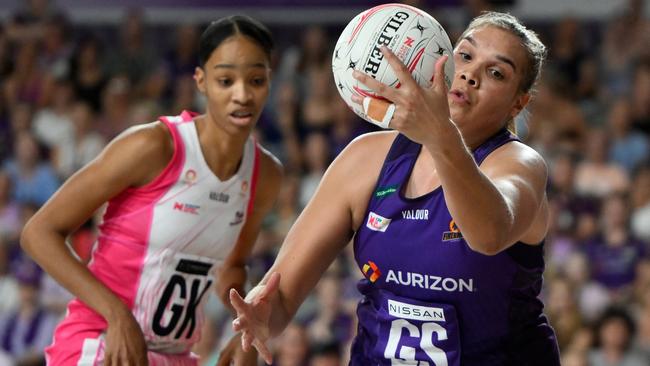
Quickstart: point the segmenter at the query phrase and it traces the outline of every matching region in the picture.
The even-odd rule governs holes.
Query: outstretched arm
[[[231,301],[239,316],[234,322],[234,330],[243,332],[242,339],[244,350],[252,345],[257,348],[267,363],[271,363],[271,355],[264,344],[268,338],[277,335],[284,329],[308,294],[314,287],[323,273],[350,240],[355,230],[362,221],[368,201],[377,178],[383,158],[395,134],[375,134],[358,139],[345,149],[332,164],[324,176],[314,196],[295,223],[289,233],[274,264],[260,284],[249,293],[245,301],[235,292],[231,292]]]

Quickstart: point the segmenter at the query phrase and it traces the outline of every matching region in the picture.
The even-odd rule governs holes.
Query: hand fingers
[[[255,340],[255,339],[252,334],[248,332],[244,332],[244,333],[242,336],[242,341],[243,339],[242,345],[242,349],[246,352],[250,351],[251,346]],[[246,345],[246,347],[243,346]]]
[[[410,72],[406,66],[402,62],[388,47],[382,45],[381,51],[400,82],[403,85],[411,85],[409,86],[417,85]]]
[[[243,315],[247,313],[249,309],[250,305],[240,296],[236,289],[231,289],[229,293],[230,302],[235,309],[238,314],[239,315]]]
[[[280,277],[280,273],[276,272],[275,272],[273,273],[272,273],[264,288],[261,292],[259,298],[260,300],[265,299],[267,299],[269,295],[270,295],[277,291],[279,287]]]
[[[366,86],[374,91],[377,97],[383,97],[392,101],[396,101],[399,97],[398,90],[391,87],[378,81],[371,77],[359,71],[355,70],[353,73],[353,77],[360,82]]]
[[[434,81],[433,79],[432,87],[438,88],[442,90],[446,90],[447,84],[445,78],[445,72],[444,70],[446,61],[448,60],[448,55],[444,55],[438,59],[435,64]]]
[[[272,364],[272,355],[270,351],[264,342],[259,341],[261,340],[256,339],[253,343],[253,345],[257,350],[267,364],[270,365]]]
[[[242,317],[239,317],[232,321],[232,327],[233,331],[237,332],[246,331],[249,324],[249,323],[246,318]]]

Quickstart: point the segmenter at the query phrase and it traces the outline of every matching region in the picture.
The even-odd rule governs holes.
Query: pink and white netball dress
[[[199,142],[193,113],[184,111],[179,117],[160,117],[172,133],[175,149],[172,159],[160,175],[144,187],[128,189],[109,201],[89,267],[90,271],[129,306],[142,329],[149,349],[149,361],[151,365],[188,365],[197,362],[190,355],[190,348],[199,339],[201,327],[204,320],[203,304],[215,280],[215,272],[234,246],[251,209],[255,190],[259,152],[257,145],[251,137],[246,143],[238,172],[226,181],[219,180],[205,162]],[[103,339],[107,324],[102,317],[77,299],[68,305],[68,314],[56,330],[53,344],[46,350],[48,365],[95,365],[103,363],[105,345]]]

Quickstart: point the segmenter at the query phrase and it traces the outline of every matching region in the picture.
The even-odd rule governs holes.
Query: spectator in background
[[[621,308],[609,308],[604,313],[599,320],[596,326],[596,346],[589,356],[589,366],[648,366],[647,360],[636,350],[632,346],[632,342],[635,332],[635,326],[633,320],[627,311]]]
[[[193,75],[198,57],[198,44],[196,41],[199,37],[197,29],[193,24],[181,24],[176,27],[173,37],[174,41],[173,47],[168,53],[166,57],[166,63],[169,69],[171,79],[176,80],[179,78]]]
[[[103,43],[95,36],[91,35],[82,37],[72,57],[70,67],[70,77],[75,91],[75,95],[80,99],[90,104],[95,112],[99,112],[101,107],[102,90],[105,88],[108,81],[108,76],[102,62],[104,52]]]
[[[277,344],[278,345],[272,366],[307,366],[309,355],[309,339],[305,327],[297,322],[293,322],[287,326]]]
[[[309,366],[339,366],[342,364],[341,359],[341,355],[340,346],[337,342],[331,341],[316,341],[312,347],[310,352],[311,356]]]
[[[563,80],[553,73],[547,73],[542,79],[537,88],[536,97],[531,101],[529,125],[529,139],[528,143],[546,158],[550,157],[553,150],[560,148],[575,153],[579,151],[587,130],[587,126],[582,112],[573,99]]]
[[[21,230],[20,221],[20,214],[19,205],[12,198],[12,183],[8,173],[0,169],[0,240],[5,239],[3,240],[13,241],[18,239]]]
[[[0,315],[0,335],[1,349],[11,355],[17,366],[33,366],[42,365],[44,361],[44,349],[50,342],[57,319],[46,311],[40,304],[38,294],[42,273],[36,264],[25,258],[16,263],[14,273],[19,285],[19,301],[18,308],[12,312]]]
[[[129,120],[129,116],[131,104],[132,88],[131,84],[126,76],[121,75],[112,77],[107,84],[102,94],[102,113],[99,118],[97,125],[99,132],[103,135],[106,140],[110,140],[130,126]]]
[[[632,114],[634,122],[634,126],[645,133],[646,138],[650,137],[650,58],[637,67],[634,78],[634,86],[631,94],[632,100]]]
[[[74,127],[71,118],[71,109],[75,98],[72,85],[68,80],[62,79],[58,79],[53,83],[51,103],[38,111],[35,115],[32,125],[32,129],[34,136],[39,142],[43,144],[53,153],[51,159],[53,165],[58,172],[61,173],[59,168],[60,164],[57,152],[63,147],[72,143],[74,134]]]
[[[556,333],[558,344],[561,350],[567,348],[573,338],[574,334],[578,331],[582,323],[582,320],[576,300],[576,294],[575,290],[571,284],[566,278],[560,277],[554,277],[548,284],[548,295],[545,312],[548,316]]]
[[[0,314],[5,314],[14,310],[18,305],[19,296],[18,284],[14,276],[10,272],[10,246],[8,242],[1,238],[0,239]]]
[[[13,188],[13,198],[20,203],[34,203],[41,205],[46,202],[59,186],[59,181],[51,165],[40,158],[39,147],[33,136],[27,132],[21,132],[16,137],[16,144],[14,150],[15,158],[5,161],[4,168],[10,177]]]
[[[575,184],[574,188],[577,194],[587,196],[593,196],[598,198],[602,198],[612,193],[628,191],[629,183],[629,178],[623,168],[607,160],[607,152],[610,145],[610,141],[605,130],[601,129],[594,129],[589,132],[588,137],[585,142],[585,154],[584,159],[578,165],[576,169]]]
[[[341,279],[336,273],[329,273],[321,278],[316,288],[316,301],[317,307],[311,320],[308,325],[308,331],[311,339],[317,342],[325,342],[334,343],[338,345],[346,344],[353,335],[351,331],[354,320],[354,314],[347,313],[343,306],[343,302],[341,284]]]
[[[39,59],[39,67],[50,75],[56,78],[60,78],[67,77],[69,73],[69,65],[73,50],[73,46],[69,39],[69,27],[67,19],[60,14],[56,14],[47,18],[44,23],[44,32],[41,40],[42,48]]]
[[[315,192],[330,162],[329,147],[327,138],[325,134],[317,132],[311,132],[306,138],[303,148],[303,155],[305,167],[305,173],[301,179],[299,198],[299,202],[300,208],[305,207]]]
[[[22,102],[28,103],[33,106],[42,106],[44,97],[45,81],[46,75],[38,68],[37,59],[39,50],[36,40],[18,43],[13,71],[6,79],[3,86],[6,104],[12,106]]]
[[[553,34],[553,42],[549,50],[551,54],[549,64],[547,68],[553,68],[563,80],[572,85],[578,83],[580,75],[579,70],[585,55],[582,37],[585,32],[581,32],[581,24],[575,17],[565,17],[557,22],[554,27]]]
[[[592,266],[592,275],[595,280],[609,289],[620,299],[625,298],[634,279],[636,266],[646,253],[644,245],[629,234],[629,210],[626,197],[620,194],[612,194],[604,199],[601,212],[602,218],[600,225],[600,234],[592,241],[585,244],[585,250]]]
[[[634,64],[639,51],[635,46],[637,35],[634,31],[637,23],[634,18],[634,14],[628,13],[624,13],[610,19],[606,27],[600,52],[600,72],[605,93],[605,97],[609,99],[627,95],[631,91],[632,87],[634,72]]]
[[[640,132],[632,129],[632,107],[628,99],[624,98],[619,98],[611,106],[608,121],[608,131],[611,137],[611,144],[609,148],[609,161],[625,169],[628,175],[631,176],[637,167],[643,162],[650,158],[650,143],[647,137]]]
[[[577,299],[580,317],[589,322],[594,321],[610,303],[611,299],[607,288],[592,279],[591,272],[590,263],[586,255],[578,250],[569,255],[563,268],[562,274],[564,274],[574,290],[573,296]],[[574,340],[578,331],[577,329],[573,335]]]
[[[141,9],[132,8],[126,13],[122,23],[119,28],[121,33],[118,47],[109,49],[114,52],[108,55],[110,70],[112,75],[122,74],[126,75],[131,83],[136,86],[147,77],[156,64],[157,55],[150,42],[145,42],[144,15]]]
[[[631,200],[632,206],[631,223],[632,233],[639,238],[645,241],[646,245],[650,250],[650,168],[650,164],[647,164],[639,169],[634,179],[631,191]]]
[[[62,177],[66,178],[79,169],[88,163],[100,153],[106,144],[106,142],[102,135],[93,130],[95,115],[90,105],[84,102],[75,102],[71,108],[70,116],[73,126],[73,138],[69,143],[58,146],[57,153],[57,170]]]

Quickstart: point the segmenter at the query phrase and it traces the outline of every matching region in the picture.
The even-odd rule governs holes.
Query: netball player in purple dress
[[[473,20],[454,48],[455,75],[449,91],[443,79],[444,56],[436,65],[435,83],[429,88],[419,88],[404,65],[389,51],[383,51],[403,86],[396,90],[358,72],[355,77],[397,106],[390,125],[395,131],[368,134],[352,142],[331,165],[314,197],[293,226],[275,263],[263,281],[244,299],[231,290],[231,301],[239,314],[232,327],[241,332],[244,350],[255,346],[268,363],[271,359],[265,341],[281,332],[324,271],[353,237],[355,258],[366,278],[357,285],[363,296],[357,310],[359,324],[351,355],[350,365],[426,365],[445,366],[560,365],[555,335],[542,311],[544,306],[538,298],[542,285],[543,243],[549,221],[545,189],[548,169],[539,153],[520,142],[507,128],[530,100],[530,90],[539,74],[546,49],[537,36],[511,15],[489,12]]]

